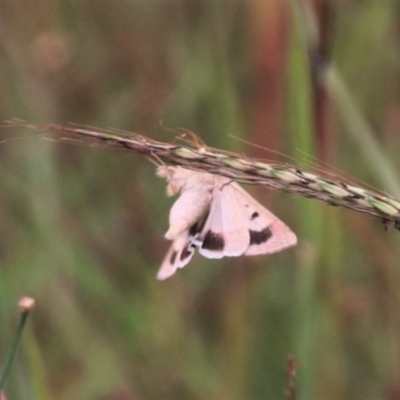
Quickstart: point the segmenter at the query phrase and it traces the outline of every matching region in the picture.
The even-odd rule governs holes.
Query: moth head
[[[167,192],[168,196],[172,196],[180,192],[185,184],[187,177],[187,171],[182,168],[178,167],[167,166],[163,165],[157,167],[157,175],[164,178],[168,181]]]

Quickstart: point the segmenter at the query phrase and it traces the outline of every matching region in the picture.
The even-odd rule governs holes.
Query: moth
[[[197,172],[180,167],[158,166],[157,175],[166,179],[168,183],[167,194],[171,196],[181,193],[179,197],[172,206],[169,217],[169,228],[164,238],[172,241],[172,245],[167,253],[157,274],[157,279],[162,280],[169,278],[179,269],[188,264],[196,250],[206,258],[217,259],[224,257],[251,256],[275,253],[297,244],[297,238],[290,228],[258,202],[239,185],[228,178],[203,172]]]

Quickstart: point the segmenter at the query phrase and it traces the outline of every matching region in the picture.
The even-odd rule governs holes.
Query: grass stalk
[[[178,166],[198,171],[225,176],[241,183],[259,185],[272,189],[279,190],[322,201],[334,206],[341,206],[359,212],[365,213],[381,219],[385,224],[392,223],[398,230],[400,226],[400,201],[392,197],[360,187],[358,184],[348,183],[334,177],[303,171],[290,164],[272,163],[246,158],[237,154],[229,153],[188,142],[184,145],[154,141],[142,135],[115,130],[105,130],[73,126],[67,126],[52,124],[39,125],[16,121],[12,121],[7,124],[15,127],[31,129],[66,135],[80,136],[90,140],[88,144],[94,146],[102,145],[108,147],[140,154],[166,164]]]
[[[19,304],[21,311],[20,319],[18,327],[13,341],[12,346],[0,375],[0,393],[2,393],[4,389],[5,384],[10,373],[13,362],[15,358],[16,354],[22,335],[28,316],[34,305],[34,300],[29,298],[25,298],[20,299]]]

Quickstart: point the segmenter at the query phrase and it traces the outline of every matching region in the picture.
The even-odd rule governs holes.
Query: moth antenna
[[[180,131],[178,130],[180,129],[173,128],[167,127],[169,126],[164,125],[162,119],[160,119],[159,124],[159,126],[163,129],[167,131],[176,134],[174,135],[178,135]],[[172,144],[176,139],[175,137],[174,140],[173,139]]]
[[[160,120],[159,124],[161,128],[165,130],[173,133],[177,135],[173,140],[171,143],[175,143],[175,141],[182,140],[186,141],[183,139],[188,135],[192,136],[191,140],[188,142],[192,143],[190,144],[195,143],[197,147],[200,147],[199,143],[201,143],[203,147],[204,146],[205,146],[204,142],[202,142],[200,138],[193,132],[192,131],[185,128],[172,128],[168,127],[163,124],[162,120]]]
[[[161,128],[165,129],[167,131],[175,133],[177,135],[172,142],[173,144],[176,141],[182,140],[187,143],[191,144],[192,146],[196,147],[199,152],[204,152],[208,150],[208,147],[202,139],[195,133],[191,130],[186,128],[179,127],[174,129],[168,127],[163,124],[162,120],[160,120],[159,124]],[[189,137],[189,140],[186,138]]]
[[[254,148],[260,149],[265,151],[271,154],[279,156],[289,160],[292,162],[296,161],[294,157],[291,157],[281,152],[274,150],[268,148],[251,142],[231,134],[228,134],[228,136],[238,141],[246,144]]]
[[[199,150],[205,148],[203,149],[207,149],[207,146],[204,141],[202,141],[200,137],[195,133],[192,131],[185,128],[178,128],[178,130],[182,132],[179,138],[186,139],[184,138],[189,137],[189,140],[194,143]]]

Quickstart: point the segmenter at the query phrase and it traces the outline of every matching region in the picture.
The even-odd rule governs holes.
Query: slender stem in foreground
[[[34,300],[30,298],[24,297],[19,300],[19,306],[21,311],[21,315],[19,324],[13,342],[10,353],[7,358],[4,366],[0,374],[0,393],[2,393],[5,384],[11,369],[22,335],[28,316],[30,312],[34,306]]]
[[[380,218],[386,224],[391,222],[396,228],[400,230],[400,200],[368,190],[357,185],[346,183],[334,178],[320,176],[316,174],[303,171],[289,164],[269,163],[243,157],[238,155],[204,147],[157,142],[139,134],[125,132],[117,130],[104,130],[75,126],[65,126],[53,124],[31,124],[21,121],[12,121],[7,123],[11,126],[68,135],[81,136],[92,139],[91,145],[103,145],[107,147],[138,153],[170,165],[179,166],[198,171],[221,175],[242,183],[259,185],[274,189],[296,194],[309,198],[313,198],[335,206],[341,206]]]

